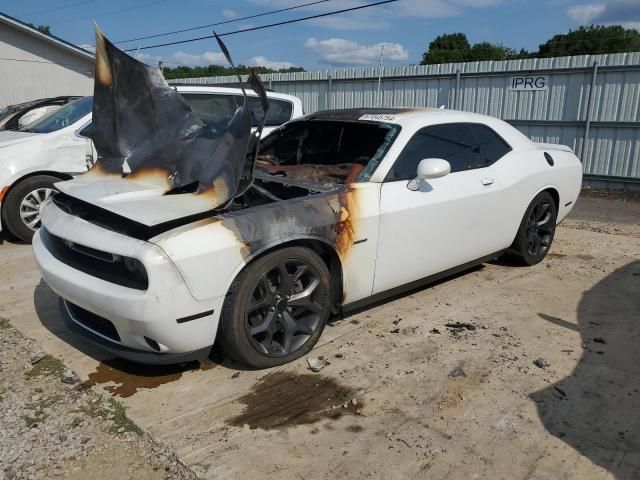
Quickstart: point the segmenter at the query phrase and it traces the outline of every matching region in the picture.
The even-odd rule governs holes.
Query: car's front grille
[[[115,284],[139,290],[146,290],[148,286],[148,276],[144,266],[138,259],[117,255],[63,239],[54,235],[42,226],[42,240],[49,251],[55,258],[71,267],[90,275]]]
[[[70,302],[65,301],[66,306],[74,320],[87,328],[111,340],[119,342],[120,341],[120,337],[113,323],[105,318],[88,311]]]

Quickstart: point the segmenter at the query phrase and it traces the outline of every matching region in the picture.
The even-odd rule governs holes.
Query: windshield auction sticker
[[[398,118],[396,115],[384,114],[366,114],[359,117],[359,120],[366,121],[370,121],[391,122],[396,122]]]

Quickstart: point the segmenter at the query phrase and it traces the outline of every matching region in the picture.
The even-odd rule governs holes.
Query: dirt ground
[[[180,460],[202,478],[354,479],[367,478],[508,479],[640,479],[640,202],[632,198],[591,194],[581,197],[572,216],[559,227],[549,258],[536,267],[523,268],[496,261],[423,289],[407,293],[331,322],[312,355],[323,357],[331,363],[318,373],[309,372],[305,359],[268,371],[246,371],[214,352],[212,364],[151,368],[111,359],[65,331],[58,316],[56,297],[41,280],[28,247],[5,241],[0,247],[0,315],[74,370],[97,391],[111,395],[128,408],[128,416],[155,439],[173,449]],[[112,478],[107,470],[97,470],[93,478]]]

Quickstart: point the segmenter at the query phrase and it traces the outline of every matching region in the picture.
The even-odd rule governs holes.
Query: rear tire
[[[313,250],[302,247],[290,247],[267,254],[251,263],[238,276],[231,286],[222,308],[219,333],[220,343],[225,352],[237,361],[255,368],[268,368],[287,363],[307,354],[314,346],[320,337],[329,317],[331,308],[330,289],[330,273],[325,263]]]
[[[557,207],[554,199],[549,192],[544,191],[536,195],[528,207],[523,217],[515,239],[509,251],[509,256],[522,265],[532,266],[543,260],[551,247],[555,232],[557,216]]]
[[[17,184],[13,186],[7,195],[5,201],[2,206],[2,218],[4,224],[13,235],[26,242],[30,243],[35,232],[40,226],[39,206],[56,191],[53,184],[61,180],[56,177],[48,175],[39,175],[24,179]]]

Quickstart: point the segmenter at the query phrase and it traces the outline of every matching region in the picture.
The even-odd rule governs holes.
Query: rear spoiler
[[[534,145],[536,149],[541,150],[548,150],[563,151],[567,152],[574,153],[573,149],[565,145],[558,144],[544,143],[540,143],[534,142]]]

